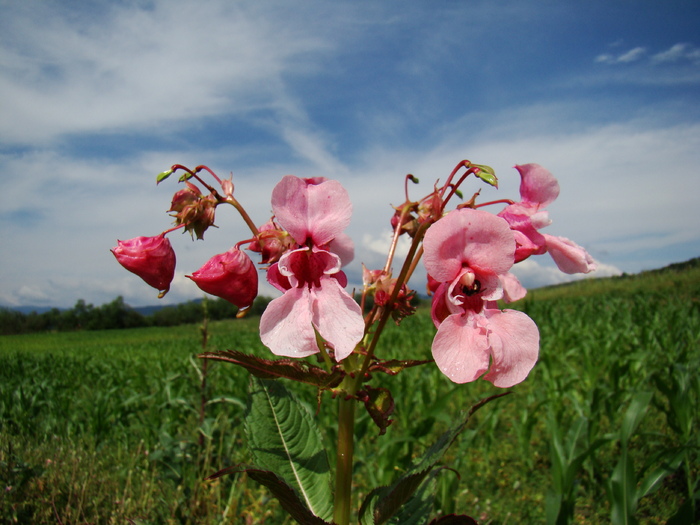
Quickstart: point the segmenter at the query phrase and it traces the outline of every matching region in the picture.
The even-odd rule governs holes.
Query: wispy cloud
[[[305,66],[332,49],[331,41],[320,27],[297,16],[271,15],[254,4],[203,2],[198,3],[157,1],[150,7],[135,8],[132,4],[116,4],[106,13],[96,13],[94,23],[90,24],[49,3],[35,4],[30,8],[12,10],[13,25],[6,27],[5,41],[16,43],[4,47],[2,59],[4,74],[0,76],[0,89],[4,99],[14,101],[3,109],[0,139],[6,143],[37,144],[70,133],[147,129],[208,116],[247,114],[262,109],[276,109],[284,87],[285,76],[308,73]]]
[[[689,62],[700,66],[700,49],[688,43],[677,43],[668,49],[651,56],[651,61],[658,64],[665,63]]]
[[[636,47],[625,52],[615,55],[606,53],[599,55],[595,58],[595,62],[608,64],[627,63],[635,62],[643,58],[646,54],[646,49],[643,47]]]
[[[641,62],[654,65],[663,64],[689,64],[700,65],[700,49],[692,44],[688,43],[678,43],[665,50],[651,53],[644,47],[635,47],[623,52],[615,54],[605,53],[596,56],[594,60],[597,63],[601,63],[610,65],[621,64],[629,64],[637,62]]]

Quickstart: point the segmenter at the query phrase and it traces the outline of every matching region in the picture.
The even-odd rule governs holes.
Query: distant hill
[[[17,307],[11,306],[0,306],[1,308],[18,312],[27,315],[32,313],[41,314],[45,313],[54,309],[54,307],[46,306],[33,306],[18,306]],[[63,308],[56,308],[61,311],[66,310]]]
[[[663,292],[673,288],[675,293],[692,298],[696,301],[700,299],[700,256],[683,262],[674,263],[659,269],[645,271],[635,274],[623,274],[618,276],[604,277],[594,277],[528,290],[529,299],[545,300],[569,296],[583,296],[602,295],[608,293],[621,293],[632,294],[642,292]]]

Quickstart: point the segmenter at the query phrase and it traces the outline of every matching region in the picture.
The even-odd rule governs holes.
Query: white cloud
[[[569,275],[561,272],[546,259],[543,261],[539,258],[530,258],[515,265],[511,271],[528,288],[534,288],[578,280],[583,278],[606,277],[623,274],[621,270],[613,265],[605,264],[600,264],[596,271],[584,275],[580,274]]]
[[[140,128],[149,129],[197,117],[245,114],[261,109],[275,110],[286,75],[303,74],[309,57],[322,55],[331,49],[330,40],[319,31],[323,24],[311,25],[299,16],[284,17],[285,9],[278,11],[253,4],[208,1],[204,2],[156,1],[149,7],[136,8],[133,4],[115,4],[105,13],[95,13],[95,23],[69,16],[70,12],[52,8],[50,4],[34,4],[32,9],[12,9],[13,24],[5,31],[4,40],[13,44],[3,46],[1,62],[5,71],[0,78],[0,87],[4,100],[13,100],[5,107],[0,132],[0,139],[12,143],[34,143],[51,140],[62,134]]]
[[[594,76],[577,80],[586,83],[596,83],[612,81],[645,85],[691,85],[700,83],[700,53],[700,49],[689,43],[677,43],[666,50],[650,54],[645,47],[636,47],[619,54],[604,53],[599,55],[593,60],[597,63],[612,65],[624,65],[629,67],[620,67],[610,68],[607,74],[600,78]]]
[[[655,63],[673,63],[686,60],[700,65],[700,49],[688,43],[678,43],[675,44],[665,51],[655,54],[651,57],[651,61]]]
[[[616,55],[608,54],[602,54],[597,56],[595,60],[596,62],[609,64],[626,63],[634,62],[640,60],[646,53],[646,49],[643,47],[636,47],[624,52]]]

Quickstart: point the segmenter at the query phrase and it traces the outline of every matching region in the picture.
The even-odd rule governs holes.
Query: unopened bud
[[[221,183],[221,187],[223,192],[226,197],[231,198],[233,197],[234,186],[232,182],[232,179],[224,179]]]
[[[153,237],[139,237],[125,241],[118,241],[118,246],[111,250],[119,263],[126,269],[142,278],[146,283],[160,291],[159,298],[163,297],[167,292],[173,279],[176,260],[175,254],[169,240],[163,234]]]
[[[187,277],[194,281],[202,291],[221,298],[241,308],[245,308],[251,305],[257,294],[258,288],[258,278],[257,271],[249,256],[235,246],[226,252],[213,257],[198,270]]]

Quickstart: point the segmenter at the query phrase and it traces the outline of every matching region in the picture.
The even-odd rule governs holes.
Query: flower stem
[[[335,486],[334,525],[348,525],[350,521],[354,439],[355,401],[352,397],[339,397],[337,456]]]

